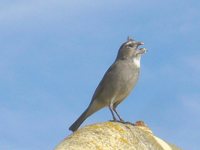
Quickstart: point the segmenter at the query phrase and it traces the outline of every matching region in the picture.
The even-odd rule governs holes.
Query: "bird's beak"
[[[140,48],[137,52],[136,54],[143,54],[147,52],[147,49],[145,48]]]
[[[144,42],[137,42],[137,44],[138,46],[143,45],[144,45]]]
[[[136,45],[137,49],[140,45],[144,45],[144,43],[143,42],[136,42],[137,47]]]

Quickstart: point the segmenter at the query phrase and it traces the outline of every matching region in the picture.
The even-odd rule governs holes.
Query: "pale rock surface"
[[[55,149],[56,150],[180,150],[180,149],[173,145],[169,144],[163,140],[155,136],[152,132],[142,121],[138,121],[135,125],[129,124],[125,124],[117,122],[109,122],[99,123],[87,126],[80,129],[64,139],[60,144],[59,143]]]

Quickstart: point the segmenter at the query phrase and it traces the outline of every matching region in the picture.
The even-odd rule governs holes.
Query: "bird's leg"
[[[111,112],[113,119],[113,121],[117,121],[117,120],[113,112],[112,106],[110,105],[109,104],[109,109]]]
[[[124,121],[117,112],[116,109],[116,107],[114,107],[113,110],[116,114],[118,117],[120,121],[120,122],[124,122]]]

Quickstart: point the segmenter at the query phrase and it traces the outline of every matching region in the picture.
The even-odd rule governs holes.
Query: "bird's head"
[[[118,59],[132,59],[136,57],[141,57],[141,55],[145,53],[147,50],[144,48],[139,48],[139,46],[144,44],[143,42],[139,42],[134,40],[129,37],[128,37],[127,41],[121,45],[121,46],[118,53],[117,58]]]

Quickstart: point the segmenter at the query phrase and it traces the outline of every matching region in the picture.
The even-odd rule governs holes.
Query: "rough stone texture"
[[[152,132],[143,122],[139,121],[134,125],[128,124],[124,124],[117,122],[107,122],[94,124],[80,129],[69,136],[62,141],[55,149],[56,150],[180,150],[180,149],[173,145],[169,144],[161,139],[155,136]]]

